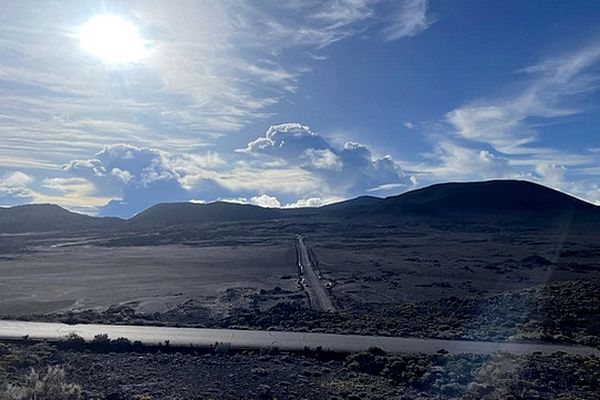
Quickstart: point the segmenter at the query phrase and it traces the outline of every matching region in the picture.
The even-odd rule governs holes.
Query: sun
[[[83,49],[90,54],[99,58],[107,64],[126,64],[135,62],[144,58],[148,52],[148,41],[140,37],[137,28],[131,23],[125,19],[115,15],[109,14],[97,15],[81,26],[79,34],[80,44]]]

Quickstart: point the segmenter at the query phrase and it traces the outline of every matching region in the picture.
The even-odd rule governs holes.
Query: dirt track
[[[310,259],[306,245],[305,245],[303,236],[297,235],[298,249],[298,255],[305,287],[309,295],[312,307],[317,310],[326,311],[335,311],[335,308],[326,290],[322,280],[316,272]]]

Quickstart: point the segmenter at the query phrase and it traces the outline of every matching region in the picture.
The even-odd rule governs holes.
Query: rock
[[[259,376],[266,376],[268,375],[268,371],[262,368],[258,368],[258,367],[256,368],[252,368],[251,372]]]
[[[271,393],[271,388],[269,385],[261,384],[258,388],[258,399],[261,400],[271,400],[273,397]]]

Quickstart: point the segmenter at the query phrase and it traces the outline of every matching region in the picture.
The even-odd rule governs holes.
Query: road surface
[[[218,342],[229,345],[233,349],[259,349],[276,347],[284,351],[302,351],[307,347],[313,350],[320,346],[323,350],[345,353],[364,351],[374,346],[378,347],[390,353],[423,353],[432,354],[442,349],[452,354],[468,353],[479,354],[489,354],[500,351],[504,351],[515,354],[529,354],[535,352],[540,352],[548,354],[560,351],[572,354],[600,356],[600,351],[594,348],[548,344],[497,343],[491,342],[368,336],[272,331],[255,331],[222,329],[178,328],[143,326],[109,325],[71,325],[56,323],[13,321],[0,321],[0,340],[39,340],[58,341],[63,340],[73,333],[90,341],[98,334],[107,334],[113,339],[123,337],[132,341],[140,341],[146,345],[164,345],[167,341],[171,347],[191,347],[208,348]]]
[[[303,236],[297,235],[298,249],[298,256],[305,287],[309,295],[312,307],[318,310],[327,311],[335,311],[335,308],[325,288],[323,281],[316,272],[310,259],[306,245],[305,245]]]

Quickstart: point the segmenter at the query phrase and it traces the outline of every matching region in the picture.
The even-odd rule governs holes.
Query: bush
[[[94,338],[91,344],[94,351],[101,352],[106,352],[110,351],[111,345],[111,341],[109,338],[107,334],[99,334],[94,337]]]
[[[10,354],[10,346],[6,344],[2,343],[0,343],[0,356],[7,355],[5,354]]]
[[[77,385],[65,382],[65,373],[61,368],[55,367],[48,367],[46,373],[42,375],[33,370],[25,377],[23,384],[18,385],[9,384],[4,392],[0,395],[0,399],[5,400],[75,400],[81,399],[81,388]]]
[[[68,348],[76,350],[81,350],[85,348],[86,344],[84,338],[80,336],[75,333],[70,333],[66,340],[58,345],[61,347]]]
[[[383,371],[386,366],[388,360],[384,357],[375,355],[371,352],[361,352],[359,353],[352,354],[346,358],[346,366],[350,369],[356,371],[370,374],[375,375],[379,375]]]

